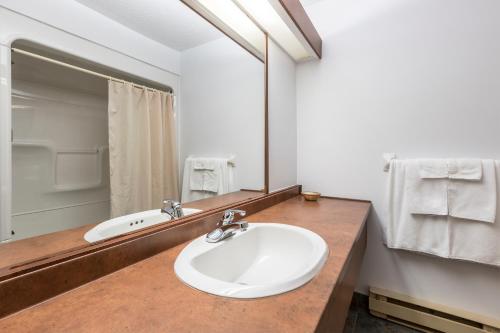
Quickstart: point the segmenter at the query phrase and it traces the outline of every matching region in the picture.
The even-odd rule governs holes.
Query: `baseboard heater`
[[[382,289],[370,287],[369,308],[372,315],[404,325],[420,331],[432,333],[440,332],[451,333],[500,333],[500,319],[495,319],[453,308],[418,299],[405,295]]]

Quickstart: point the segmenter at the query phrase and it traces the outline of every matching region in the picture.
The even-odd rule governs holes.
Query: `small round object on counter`
[[[305,191],[306,192],[302,192],[303,197],[308,201],[317,201],[319,198],[321,194],[319,192],[315,192]]]

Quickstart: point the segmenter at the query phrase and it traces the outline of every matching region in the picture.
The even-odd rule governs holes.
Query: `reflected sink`
[[[326,261],[328,254],[328,247],[325,241],[318,235],[306,229],[285,224],[263,223],[249,224],[248,230],[238,232],[232,237],[216,243],[207,243],[204,235],[194,240],[184,248],[177,258],[174,266],[177,276],[188,285],[205,292],[221,296],[237,298],[258,298],[282,293],[298,288],[310,280],[319,272]]]
[[[95,226],[83,236],[86,241],[91,243],[141,229],[170,221],[171,219],[170,214],[162,213],[160,209],[155,209],[122,216],[105,221]],[[185,216],[200,212],[201,210],[189,208],[183,208],[183,212]]]

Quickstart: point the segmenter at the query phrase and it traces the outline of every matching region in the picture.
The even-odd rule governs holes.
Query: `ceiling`
[[[103,0],[76,0],[76,1],[89,8],[104,15],[117,22],[149,38],[176,50],[180,51],[194,47],[219,38],[224,35],[185,5],[179,0]]]
[[[300,0],[300,4],[301,3],[303,7],[305,7],[314,3],[316,3],[324,0]]]

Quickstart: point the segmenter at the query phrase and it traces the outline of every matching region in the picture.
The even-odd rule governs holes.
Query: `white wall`
[[[274,191],[297,184],[297,131],[296,92],[295,62],[276,44],[271,40],[269,40],[268,59],[269,68],[268,79],[268,88],[269,136],[269,185],[270,191]]]
[[[225,37],[182,52],[181,61],[182,67],[180,128],[181,142],[181,166],[188,155],[221,156],[232,154],[236,155],[236,173],[235,189],[250,189],[261,190],[264,186],[264,64],[230,39]]]
[[[326,195],[369,199],[373,201],[374,209],[368,221],[369,229],[368,244],[359,289],[365,293],[368,285],[381,287],[498,318],[500,313],[500,269],[483,265],[449,260],[386,249],[382,244],[379,225],[384,222],[383,197],[387,175],[382,172],[381,153],[394,151],[401,158],[424,157],[469,157],[500,158],[500,61],[500,2],[496,0],[344,0],[320,2],[305,8],[323,38],[323,60],[299,65],[297,70],[298,144],[298,180],[306,189],[319,191]]]

